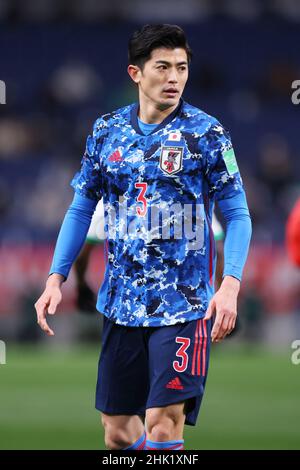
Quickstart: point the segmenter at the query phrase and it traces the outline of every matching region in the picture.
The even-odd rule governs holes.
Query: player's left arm
[[[240,282],[242,278],[242,273],[247,257],[251,234],[251,221],[244,191],[242,191],[231,197],[219,201],[219,207],[224,217],[226,224],[226,234],[224,248],[224,262],[223,279],[219,289],[211,300],[205,318],[207,319],[216,313],[216,317],[212,333],[212,339],[217,342],[222,339],[234,329],[237,315],[237,299],[240,288]]]
[[[206,176],[209,187],[210,197],[216,198],[226,224],[226,234],[224,248],[224,263],[223,280],[220,287],[210,301],[206,314],[205,319],[209,319],[214,315],[216,316],[212,332],[212,340],[217,342],[221,340],[232,331],[235,325],[237,314],[237,301],[242,275],[248,252],[251,235],[251,221],[242,182],[229,135],[217,122],[211,127],[207,140],[206,151],[207,171]]]

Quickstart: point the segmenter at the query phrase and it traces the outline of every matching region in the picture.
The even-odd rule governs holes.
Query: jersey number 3
[[[190,345],[190,339],[188,338],[180,337],[176,337],[176,343],[182,344],[176,353],[177,357],[181,358],[181,363],[178,361],[173,361],[173,367],[177,372],[181,373],[185,371],[187,369],[189,357],[186,351]]]
[[[147,184],[146,182],[143,182],[139,183],[135,183],[135,188],[142,189],[137,197],[137,201],[141,203],[142,203],[142,207],[143,208],[139,207],[136,208],[138,216],[142,217],[146,215],[147,211],[147,201],[145,197],[145,193],[147,188]]]

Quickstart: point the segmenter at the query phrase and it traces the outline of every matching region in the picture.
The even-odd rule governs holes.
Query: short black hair
[[[187,42],[185,34],[182,28],[177,25],[164,24],[150,25],[149,24],[142,27],[142,28],[134,32],[129,41],[128,48],[128,58],[129,64],[137,65],[142,69],[146,61],[150,59],[151,53],[154,49],[164,47],[169,49],[182,48],[186,51],[189,64],[192,58],[192,51]]]

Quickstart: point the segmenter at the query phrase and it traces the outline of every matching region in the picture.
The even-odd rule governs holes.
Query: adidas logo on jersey
[[[170,389],[183,390],[184,388],[179,378],[177,376],[176,378],[170,381],[166,386],[166,388]]]

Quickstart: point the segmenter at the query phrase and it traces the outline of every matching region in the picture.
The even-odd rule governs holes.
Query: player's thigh
[[[105,318],[104,319],[102,342],[102,349],[99,362],[98,371],[98,377],[96,393],[96,408],[103,413],[110,415],[143,415],[145,412],[145,407],[149,390],[148,361],[148,357],[147,348],[144,341],[143,330],[139,328],[128,328],[114,324]]]

